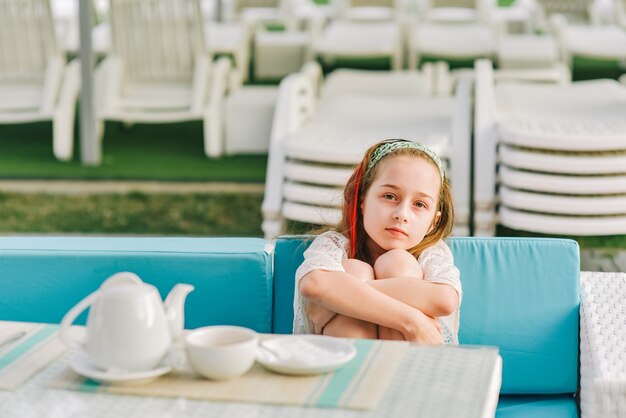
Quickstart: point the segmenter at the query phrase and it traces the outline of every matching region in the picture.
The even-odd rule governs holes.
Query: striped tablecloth
[[[65,347],[57,337],[58,325],[0,321],[0,342],[10,339],[15,335],[20,337],[0,346],[0,390],[14,390],[43,368],[49,364],[65,351]]]
[[[163,377],[153,383],[154,387],[113,387],[94,383],[76,376],[68,367],[75,353],[69,351],[57,358],[64,349],[56,337],[56,325],[14,323],[0,321],[0,340],[16,331],[25,330],[28,334],[7,346],[0,347],[0,385],[14,390],[0,390],[0,415],[15,418],[70,417],[106,418],[113,416],[136,418],[149,416],[153,418],[228,416],[238,418],[385,418],[413,416],[436,418],[492,418],[495,414],[501,379],[502,363],[496,348],[471,346],[449,347],[425,347],[384,341],[355,341],[359,352],[354,365],[348,365],[339,371],[350,375],[342,377],[338,373],[316,377],[315,388],[307,400],[282,404],[274,399],[267,403],[261,399],[233,399],[223,394],[232,393],[232,388],[221,387],[222,395],[207,399],[184,391],[175,383],[177,394],[165,383],[176,376]],[[379,385],[374,374],[369,374],[369,368],[375,368],[377,357],[386,368],[388,360],[395,364],[396,354],[399,359],[387,385]],[[357,399],[373,394],[369,405],[375,405],[374,409],[356,409],[367,407]],[[142,390],[151,391],[160,386],[163,393],[133,393]],[[249,375],[253,384],[255,373],[265,373],[255,367]],[[401,350],[389,352],[386,347],[404,347],[404,355]],[[198,379],[195,383],[207,386],[210,382]],[[255,389],[259,390],[262,383],[256,379]],[[142,396],[118,396],[118,394],[133,394]]]
[[[184,373],[173,373],[163,376],[152,382],[135,386],[101,384],[82,377],[67,368],[50,383],[54,387],[89,392],[164,397],[181,397],[206,400],[256,403],[331,408],[372,409],[377,406],[410,346],[405,342],[386,342],[371,340],[354,340],[358,355],[345,366],[333,373],[309,376],[287,376],[270,372],[257,363],[245,376],[225,381],[213,381]]]

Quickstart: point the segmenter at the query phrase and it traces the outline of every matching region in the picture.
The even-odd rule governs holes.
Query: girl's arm
[[[443,283],[436,283],[424,280],[424,273],[423,268],[413,255],[404,250],[395,249],[387,252],[378,258],[374,266],[374,272],[377,280],[368,283],[376,289],[383,293],[418,309],[430,316],[434,317],[447,316],[454,312],[459,306],[459,297],[457,291],[450,285]],[[451,265],[451,261],[446,259],[445,250],[441,257],[436,260],[437,269],[432,270],[432,263],[426,263],[425,267],[431,275],[448,274],[450,269],[443,267]],[[433,251],[439,251],[436,247]]]
[[[395,329],[401,332],[407,340],[431,343],[441,339],[440,334],[430,318],[419,310],[414,308],[379,291],[355,276],[344,272],[336,272],[320,270],[314,270],[302,277],[299,284],[300,292],[309,299],[309,303],[317,304],[324,308],[340,314]]]
[[[441,283],[433,283],[411,277],[394,277],[381,280],[376,280],[366,282],[373,288],[386,295],[420,310],[427,315],[433,317],[447,316],[453,313],[459,307],[459,296],[456,290],[452,286]]]

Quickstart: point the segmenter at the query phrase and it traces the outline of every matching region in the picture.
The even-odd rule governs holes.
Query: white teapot
[[[134,273],[120,272],[108,278],[97,291],[93,292],[66,313],[61,322],[60,331],[60,340],[70,348],[82,348],[90,361],[97,367],[104,370],[119,370],[127,372],[147,371],[156,368],[167,353],[173,341],[182,335],[184,321],[184,302],[187,294],[195,288],[187,284],[177,284],[169,293],[164,303],[155,287],[145,283]],[[70,333],[70,326],[83,311],[91,306],[87,321],[85,342],[79,342]]]

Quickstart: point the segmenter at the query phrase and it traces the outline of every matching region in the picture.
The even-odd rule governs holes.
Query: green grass
[[[603,78],[607,78],[616,79],[626,71],[617,60],[600,60],[578,57],[574,57],[572,75],[572,79],[576,81]],[[382,71],[389,70],[391,67],[390,59],[385,57],[378,57],[376,58],[338,58],[330,62],[321,62],[325,75],[337,68],[352,68]],[[444,59],[448,64],[450,69],[471,68],[474,66],[474,59]],[[420,65],[426,62],[434,62],[442,60],[440,57],[423,55],[420,59]]]
[[[578,57],[574,57],[572,76],[573,80],[587,80],[601,78],[609,78],[616,79],[626,72],[626,69],[620,67],[620,63],[615,60],[601,60]]]
[[[134,193],[124,194],[99,194],[84,196],[37,194],[0,193],[0,234],[83,234],[150,235],[205,236],[244,236],[261,237],[261,211],[262,193],[200,193],[179,195]],[[514,230],[499,226],[497,236],[530,236],[570,238],[576,240],[582,249],[605,249],[614,250],[626,248],[626,235],[602,237],[585,237],[546,235]],[[295,222],[287,222],[288,233],[303,234],[318,230],[320,226]]]
[[[262,236],[260,207],[263,194],[196,194],[174,195],[132,193],[128,194],[111,194],[80,196],[37,194],[14,194],[2,193],[0,197],[0,233],[65,233],[164,235],[205,236]]]
[[[267,160],[267,155],[249,155],[225,157],[211,160],[204,155],[201,122],[155,125],[134,125],[128,129],[117,123],[107,123],[103,142],[102,163],[98,168],[80,165],[80,147],[77,139],[73,160],[69,162],[58,162],[52,155],[52,124],[42,123],[0,126],[0,178],[51,179],[134,179],[157,180],[264,182]]]
[[[322,67],[325,74],[327,74],[337,68],[351,68],[367,70],[384,71],[391,69],[391,61],[389,57],[356,58],[338,57],[331,60],[324,60],[318,59]]]
[[[157,125],[136,125],[128,129],[117,123],[107,123],[103,145],[102,165],[98,167],[82,166],[79,161],[80,149],[77,139],[74,159],[69,162],[58,162],[52,155],[51,123],[0,126],[0,179],[61,179],[202,181],[264,182],[267,156],[263,155],[237,156],[214,159],[206,158],[203,151],[201,122]],[[172,195],[132,193],[127,195],[60,196],[41,194],[28,195],[16,194],[0,194],[0,233],[78,233],[225,236],[261,236],[261,194],[204,194]],[[599,61],[576,58],[574,62],[574,80],[604,77],[616,78],[622,71],[614,61]],[[605,237],[569,237],[578,241],[582,248],[626,248],[626,235]],[[339,65],[370,69],[389,69],[389,59],[381,58],[372,60],[338,60],[329,70]],[[316,226],[289,222],[289,232],[300,233],[308,232]],[[542,236],[500,227],[498,236]],[[451,67],[467,66],[468,62],[452,62]]]

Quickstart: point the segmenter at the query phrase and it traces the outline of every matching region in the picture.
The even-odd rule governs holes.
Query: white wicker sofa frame
[[[580,387],[581,412],[582,418],[620,418],[626,415],[626,273],[581,272],[580,344],[580,370],[581,378]]]

